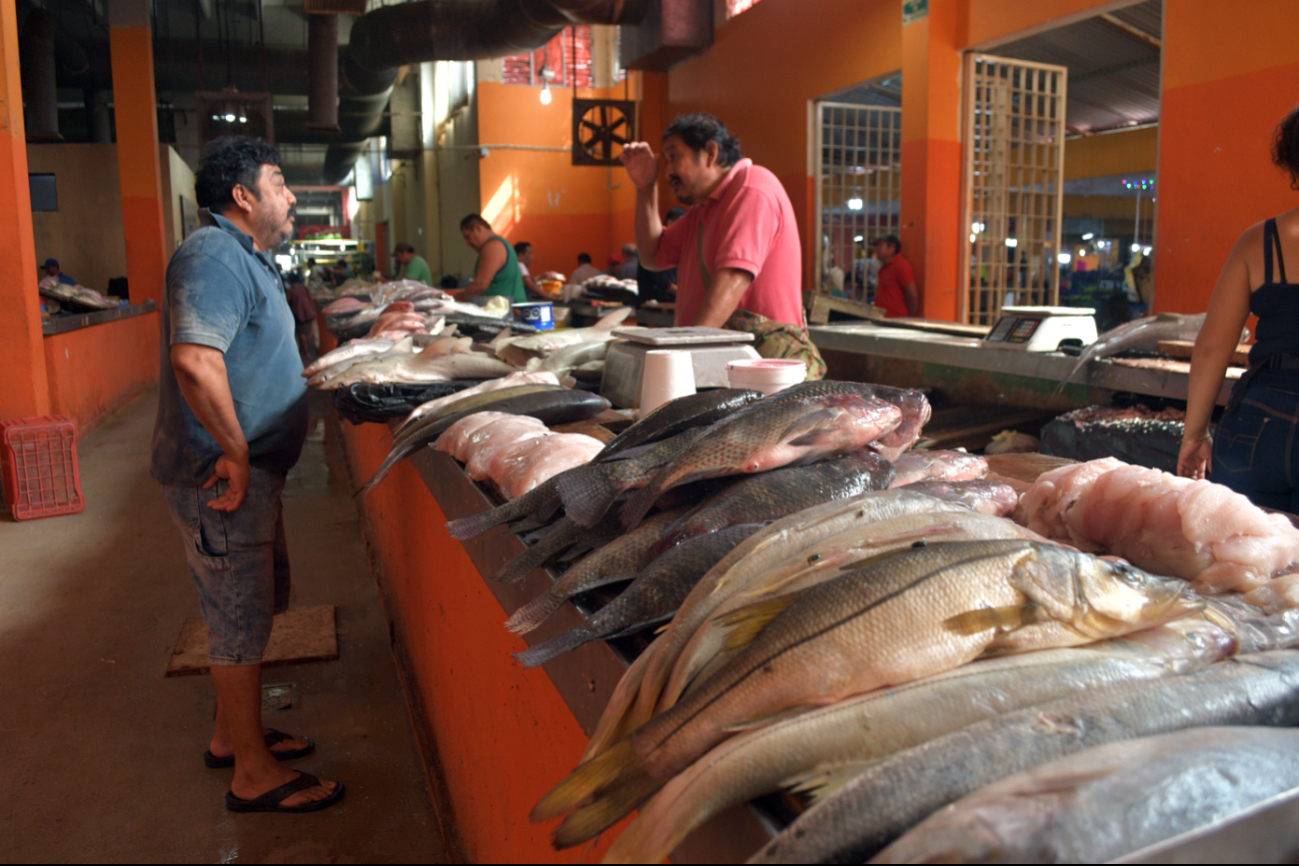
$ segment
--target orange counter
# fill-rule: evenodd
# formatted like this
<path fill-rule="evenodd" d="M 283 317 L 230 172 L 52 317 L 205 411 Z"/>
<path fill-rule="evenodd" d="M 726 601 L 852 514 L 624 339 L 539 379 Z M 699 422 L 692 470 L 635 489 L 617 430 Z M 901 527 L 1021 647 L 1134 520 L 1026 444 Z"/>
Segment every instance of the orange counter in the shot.
<path fill-rule="evenodd" d="M 159 312 L 147 313 L 48 335 L 43 338 L 52 413 L 72 417 L 83 434 L 109 412 L 124 404 L 157 379 L 159 367 Z"/>

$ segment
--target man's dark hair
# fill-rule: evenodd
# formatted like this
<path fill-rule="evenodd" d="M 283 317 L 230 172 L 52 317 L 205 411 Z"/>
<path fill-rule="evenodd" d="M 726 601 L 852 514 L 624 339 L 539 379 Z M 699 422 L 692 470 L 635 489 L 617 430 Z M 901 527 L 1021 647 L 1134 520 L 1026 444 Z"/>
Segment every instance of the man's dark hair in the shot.
<path fill-rule="evenodd" d="M 664 223 L 673 222 L 685 216 L 688 211 L 684 208 L 679 206 L 675 206 L 669 209 L 664 218 Z"/>
<path fill-rule="evenodd" d="M 1299 189 L 1299 107 L 1285 117 L 1278 125 L 1272 150 L 1272 157 L 1275 165 L 1290 172 L 1292 189 Z"/>
<path fill-rule="evenodd" d="M 513 245 L 517 256 L 524 256 L 532 247 L 531 242 L 521 241 Z"/>
<path fill-rule="evenodd" d="M 888 244 L 897 252 L 901 252 L 902 246 L 899 238 L 894 235 L 887 235 L 874 240 L 871 246 L 877 246 L 882 243 Z"/>
<path fill-rule="evenodd" d="M 460 282 L 456 275 L 446 274 L 439 280 L 439 287 L 443 289 L 455 289 L 459 287 Z"/>
<path fill-rule="evenodd" d="M 579 253 L 577 259 L 579 264 L 589 264 L 592 262 L 592 258 L 589 253 L 582 252 L 584 253 Z"/>
<path fill-rule="evenodd" d="M 315 266 L 317 261 L 313 258 L 308 258 L 306 262 L 308 266 Z"/>
<path fill-rule="evenodd" d="M 739 140 L 732 135 L 722 121 L 711 115 L 701 113 L 678 116 L 663 135 L 663 142 L 674 136 L 680 137 L 687 146 L 697 154 L 704 149 L 709 142 L 716 142 L 718 149 L 718 162 L 723 167 L 733 166 L 743 157 Z"/>
<path fill-rule="evenodd" d="M 201 153 L 195 179 L 195 193 L 199 207 L 218 213 L 234 203 L 233 192 L 235 186 L 244 186 L 260 201 L 259 180 L 262 165 L 280 166 L 281 158 L 278 149 L 261 139 L 244 136 L 223 136 L 210 141 Z"/>
<path fill-rule="evenodd" d="M 405 242 L 401 242 L 396 245 L 394 249 L 394 253 L 403 253 L 408 252 L 413 254 L 415 251 L 414 247 L 410 244 Z"/>
<path fill-rule="evenodd" d="M 460 223 L 460 230 L 463 232 L 475 227 L 480 227 L 487 228 L 490 232 L 493 228 L 481 215 L 475 213 L 465 216 Z"/>

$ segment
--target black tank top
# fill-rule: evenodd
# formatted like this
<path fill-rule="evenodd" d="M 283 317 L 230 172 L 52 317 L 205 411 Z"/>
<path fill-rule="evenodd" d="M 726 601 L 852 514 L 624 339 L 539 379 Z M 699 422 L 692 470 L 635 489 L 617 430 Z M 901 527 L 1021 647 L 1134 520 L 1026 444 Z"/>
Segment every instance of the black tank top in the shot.
<path fill-rule="evenodd" d="M 1250 307 L 1252 313 L 1258 317 L 1255 337 L 1257 341 L 1250 351 L 1250 365 L 1257 365 L 1273 354 L 1299 354 L 1299 284 L 1288 283 L 1275 218 L 1265 221 L 1264 234 L 1264 250 L 1265 278 L 1263 284 L 1252 293 Z M 1274 281 L 1273 253 L 1275 248 L 1278 281 Z"/>

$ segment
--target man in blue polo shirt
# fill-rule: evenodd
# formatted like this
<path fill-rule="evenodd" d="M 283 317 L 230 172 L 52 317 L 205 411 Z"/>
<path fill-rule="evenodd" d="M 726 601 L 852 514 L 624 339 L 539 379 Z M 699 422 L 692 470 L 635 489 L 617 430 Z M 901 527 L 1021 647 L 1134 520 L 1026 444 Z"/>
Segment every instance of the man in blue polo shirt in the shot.
<path fill-rule="evenodd" d="M 295 198 L 285 183 L 277 150 L 259 139 L 228 137 L 215 140 L 204 149 L 196 177 L 196 195 L 205 225 L 186 239 L 169 262 L 162 316 L 162 353 L 159 409 L 152 442 L 151 476 L 162 484 L 172 517 L 179 528 L 209 634 L 211 674 L 217 690 L 217 726 L 204 760 L 209 767 L 235 767 L 226 807 L 237 812 L 306 812 L 328 807 L 342 798 L 344 787 L 278 764 L 312 752 L 312 741 L 264 728 L 261 721 L 261 657 L 270 634 L 273 615 L 288 608 L 289 566 L 280 501 L 287 472 L 299 459 L 307 428 L 306 394 L 291 312 L 279 276 L 267 252 L 292 236 Z"/>

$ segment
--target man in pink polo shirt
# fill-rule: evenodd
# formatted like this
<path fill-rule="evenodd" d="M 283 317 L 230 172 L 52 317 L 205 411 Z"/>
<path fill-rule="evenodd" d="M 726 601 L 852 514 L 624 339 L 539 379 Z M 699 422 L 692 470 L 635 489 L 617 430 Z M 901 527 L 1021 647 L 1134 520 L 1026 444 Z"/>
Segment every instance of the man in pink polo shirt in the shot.
<path fill-rule="evenodd" d="M 680 116 L 665 133 L 662 156 L 673 191 L 683 204 L 692 205 L 686 215 L 665 229 L 659 216 L 657 183 L 661 164 L 648 143 L 630 143 L 621 157 L 637 190 L 635 225 L 641 263 L 650 271 L 678 267 L 675 325 L 724 327 L 738 311 L 747 311 L 805 332 L 801 292 L 802 274 L 801 247 L 790 199 L 773 173 L 742 157 L 739 143 L 720 120 L 706 114 Z"/>

